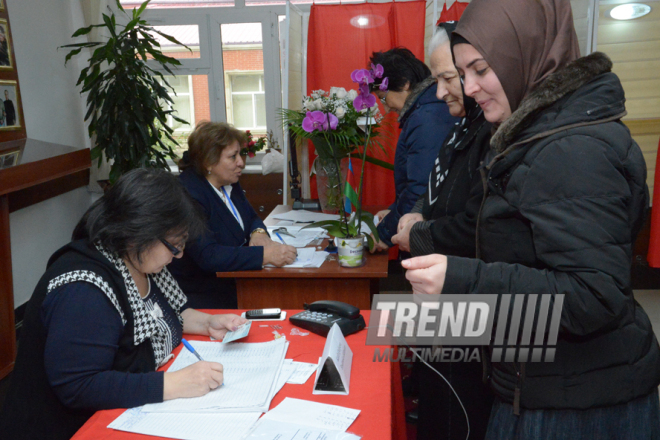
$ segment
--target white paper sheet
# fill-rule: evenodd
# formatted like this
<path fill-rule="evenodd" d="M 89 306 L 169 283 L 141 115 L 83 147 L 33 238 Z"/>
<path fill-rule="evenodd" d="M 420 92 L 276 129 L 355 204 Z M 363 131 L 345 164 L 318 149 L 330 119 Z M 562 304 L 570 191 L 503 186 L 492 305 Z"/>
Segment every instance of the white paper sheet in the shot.
<path fill-rule="evenodd" d="M 362 437 L 353 434 L 340 431 L 335 431 L 325 430 L 308 426 L 265 419 L 261 418 L 257 423 L 249 434 L 245 439 L 254 440 L 358 440 Z"/>
<path fill-rule="evenodd" d="M 194 440 L 235 440 L 246 434 L 262 414 L 258 412 L 250 413 L 179 413 L 175 414 L 167 413 L 151 413 L 143 412 L 137 407 L 126 411 L 107 427 L 117 430 L 148 435 L 179 439 Z"/>
<path fill-rule="evenodd" d="M 287 397 L 275 408 L 265 414 L 262 419 L 307 426 L 324 430 L 346 431 L 359 415 L 361 411 L 356 409 Z"/>
<path fill-rule="evenodd" d="M 294 384 L 304 384 L 309 378 L 316 370 L 318 365 L 312 363 L 292 362 L 296 368 L 293 374 L 289 378 L 287 383 Z"/>
<path fill-rule="evenodd" d="M 284 268 L 319 268 L 324 263 L 328 253 L 324 251 L 318 251 L 313 247 L 308 248 L 303 248 L 297 249 L 298 254 L 296 259 L 293 263 L 288 265 L 282 266 Z M 272 267 L 272 265 L 268 265 L 266 266 Z"/>
<path fill-rule="evenodd" d="M 323 235 L 323 233 L 316 230 L 302 230 L 294 231 L 292 227 L 290 233 L 295 236 L 293 237 L 281 233 L 279 238 L 274 231 L 277 227 L 269 227 L 269 232 L 273 241 L 299 248 L 304 248 L 310 244 L 310 243 Z"/>
<path fill-rule="evenodd" d="M 280 214 L 276 214 L 272 215 L 272 218 L 280 220 L 287 220 L 299 223 L 309 223 L 327 220 L 337 220 L 340 216 L 336 214 L 327 214 L 302 210 L 293 210 Z"/>
<path fill-rule="evenodd" d="M 224 385 L 200 397 L 172 400 L 160 403 L 144 405 L 143 412 L 202 412 L 207 411 L 238 412 L 267 411 L 276 387 L 276 379 L 282 366 L 288 345 L 284 337 L 273 341 L 262 343 L 243 343 L 223 344 L 216 342 L 190 341 L 194 348 L 206 361 L 221 362 L 224 368 Z M 177 371 L 188 366 L 198 360 L 186 350 L 182 350 L 169 369 L 169 372 Z"/>

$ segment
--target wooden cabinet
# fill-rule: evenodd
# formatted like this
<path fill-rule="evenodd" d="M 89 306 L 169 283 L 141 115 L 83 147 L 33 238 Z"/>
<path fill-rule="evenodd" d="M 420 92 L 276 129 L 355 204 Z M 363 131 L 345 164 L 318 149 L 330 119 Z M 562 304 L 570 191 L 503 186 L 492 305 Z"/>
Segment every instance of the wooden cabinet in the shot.
<path fill-rule="evenodd" d="M 80 149 L 44 142 L 26 139 L 0 143 L 0 158 L 3 162 L 0 171 L 0 379 L 6 376 L 13 368 L 16 346 L 14 320 L 14 309 L 9 218 L 9 213 L 85 185 L 89 182 L 89 170 L 91 162 L 89 149 Z"/>
<path fill-rule="evenodd" d="M 258 174 L 243 174 L 240 178 L 240 183 L 248 200 L 259 216 L 263 220 L 267 217 L 270 212 L 278 205 L 282 204 L 283 196 L 283 173 L 273 173 L 268 175 Z"/>

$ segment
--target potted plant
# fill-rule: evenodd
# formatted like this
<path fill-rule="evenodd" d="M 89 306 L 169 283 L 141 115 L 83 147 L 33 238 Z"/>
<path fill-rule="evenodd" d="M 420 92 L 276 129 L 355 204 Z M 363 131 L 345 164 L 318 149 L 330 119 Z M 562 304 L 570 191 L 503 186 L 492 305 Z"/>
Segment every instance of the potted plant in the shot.
<path fill-rule="evenodd" d="M 316 179 L 319 198 L 323 212 L 337 214 L 342 208 L 342 179 L 346 176 L 349 156 L 363 158 L 357 151 L 357 146 L 365 144 L 366 132 L 359 126 L 368 110 L 372 118 L 373 128 L 378 129 L 381 118 L 376 103 L 368 109 L 357 110 L 352 103 L 358 96 L 358 92 L 354 90 L 347 91 L 343 88 L 333 87 L 328 91 L 316 90 L 309 96 L 303 97 L 303 110 L 282 109 L 281 114 L 286 129 L 293 131 L 298 139 L 312 140 L 317 156 L 312 166 Z M 366 155 L 366 160 L 392 170 L 391 164 Z M 373 135 L 366 145 L 382 147 Z"/>
<path fill-rule="evenodd" d="M 266 144 L 266 136 L 259 137 L 255 140 L 250 130 L 246 130 L 247 142 L 245 146 L 241 148 L 240 153 L 242 156 L 246 156 L 250 158 L 254 158 L 258 152 L 265 148 Z"/>
<path fill-rule="evenodd" d="M 333 237 L 338 248 L 338 256 L 339 264 L 346 267 L 358 267 L 364 264 L 364 241 L 366 237 L 368 248 L 372 250 L 379 237 L 373 221 L 374 215 L 362 210 L 362 199 L 364 175 L 364 167 L 367 160 L 367 151 L 372 139 L 372 130 L 378 124 L 376 98 L 370 91 L 369 84 L 374 83 L 374 77 L 381 78 L 384 70 L 381 65 L 373 66 L 371 70 L 363 69 L 355 70 L 351 75 L 352 80 L 358 84 L 358 91 L 354 95 L 351 106 L 356 115 L 355 120 L 356 126 L 364 127 L 363 134 L 352 134 L 362 140 L 362 144 L 349 144 L 354 139 L 345 139 L 345 143 L 327 144 L 325 153 L 337 164 L 342 157 L 347 156 L 355 147 L 358 156 L 362 159 L 357 192 L 353 181 L 354 174 L 349 160 L 346 182 L 341 193 L 342 207 L 344 207 L 337 220 L 328 220 L 313 223 L 305 227 L 322 227 Z M 340 127 L 336 116 L 331 113 L 325 114 L 325 119 L 320 115 L 321 111 L 308 112 L 303 122 L 305 131 L 314 132 L 306 129 L 313 128 L 321 132 L 316 136 L 322 136 L 326 140 L 336 138 L 342 139 L 342 135 L 332 131 Z M 363 233 L 362 228 L 363 222 L 367 224 L 373 235 Z M 351 205 L 355 208 L 355 212 L 348 217 Z M 387 77 L 382 81 L 387 88 Z M 340 190 L 342 182 L 340 179 Z"/>
<path fill-rule="evenodd" d="M 95 135 L 95 144 L 91 151 L 92 160 L 104 157 L 113 163 L 109 175 L 111 183 L 129 170 L 140 167 L 148 167 L 168 169 L 167 158 L 177 159 L 171 145 L 179 145 L 172 135 L 173 131 L 167 124 L 168 115 L 180 123 L 188 123 L 177 117 L 171 107 L 172 101 L 167 89 L 173 90 L 162 73 L 148 66 L 147 60 L 151 59 L 172 76 L 171 66 L 181 65 L 178 60 L 164 55 L 160 49 L 160 44 L 154 37 L 155 33 L 176 44 L 183 45 L 175 39 L 150 26 L 140 17 L 151 0 L 146 1 L 130 15 L 121 6 L 120 1 L 116 0 L 117 8 L 128 17 L 126 26 L 118 25 L 114 13 L 103 15 L 103 23 L 78 29 L 71 37 L 76 37 L 89 34 L 93 28 L 104 28 L 110 36 L 105 42 L 90 42 L 65 45 L 61 47 L 71 48 L 65 59 L 65 63 L 86 48 L 96 48 L 89 59 L 89 64 L 81 72 L 76 85 L 82 85 L 81 91 L 87 94 L 87 110 L 85 121 L 89 120 L 88 131 L 91 138 Z"/>

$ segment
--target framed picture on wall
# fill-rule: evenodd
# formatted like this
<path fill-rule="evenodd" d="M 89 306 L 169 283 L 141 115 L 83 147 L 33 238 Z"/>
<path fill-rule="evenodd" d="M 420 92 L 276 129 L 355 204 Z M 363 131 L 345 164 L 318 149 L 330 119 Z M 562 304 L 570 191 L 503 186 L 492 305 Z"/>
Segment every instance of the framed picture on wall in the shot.
<path fill-rule="evenodd" d="M 12 81 L 0 80 L 0 130 L 18 130 L 22 128 L 22 121 L 20 120 L 21 106 L 19 93 L 16 81 Z"/>
<path fill-rule="evenodd" d="M 8 24 L 6 19 L 0 19 L 0 69 L 5 70 L 13 68 L 12 64 L 11 53 L 11 43 L 10 41 Z"/>
<path fill-rule="evenodd" d="M 0 153 L 0 169 L 8 168 L 17 165 L 19 162 L 20 150 L 16 150 L 8 153 Z"/>

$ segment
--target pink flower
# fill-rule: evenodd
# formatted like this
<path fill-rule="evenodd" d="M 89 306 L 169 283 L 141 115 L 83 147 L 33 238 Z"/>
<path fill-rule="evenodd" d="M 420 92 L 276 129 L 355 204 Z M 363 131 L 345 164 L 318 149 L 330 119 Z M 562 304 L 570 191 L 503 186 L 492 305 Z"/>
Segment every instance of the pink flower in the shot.
<path fill-rule="evenodd" d="M 253 152 L 248 152 L 248 156 L 251 158 L 255 157 L 257 155 Z"/>
<path fill-rule="evenodd" d="M 352 81 L 361 84 L 369 84 L 374 82 L 374 79 L 370 71 L 366 69 L 356 69 L 351 73 L 351 77 Z"/>
<path fill-rule="evenodd" d="M 248 144 L 248 146 L 252 147 L 253 146 L 257 143 L 254 141 L 250 141 Z"/>
<path fill-rule="evenodd" d="M 389 77 L 385 77 L 379 86 L 379 90 L 383 91 L 387 91 L 389 82 L 388 78 Z"/>
<path fill-rule="evenodd" d="M 307 112 L 305 117 L 302 123 L 302 128 L 306 131 L 310 133 L 316 130 L 323 130 L 323 125 L 327 120 L 326 114 L 318 110 L 313 112 Z"/>
<path fill-rule="evenodd" d="M 372 62 L 371 67 L 371 71 L 372 75 L 376 78 L 382 78 L 382 77 L 384 73 L 384 69 L 382 65 L 381 64 L 375 65 Z"/>
<path fill-rule="evenodd" d="M 360 93 L 353 102 L 355 109 L 359 111 L 365 109 L 373 107 L 376 103 L 376 97 L 371 94 L 364 94 Z"/>

